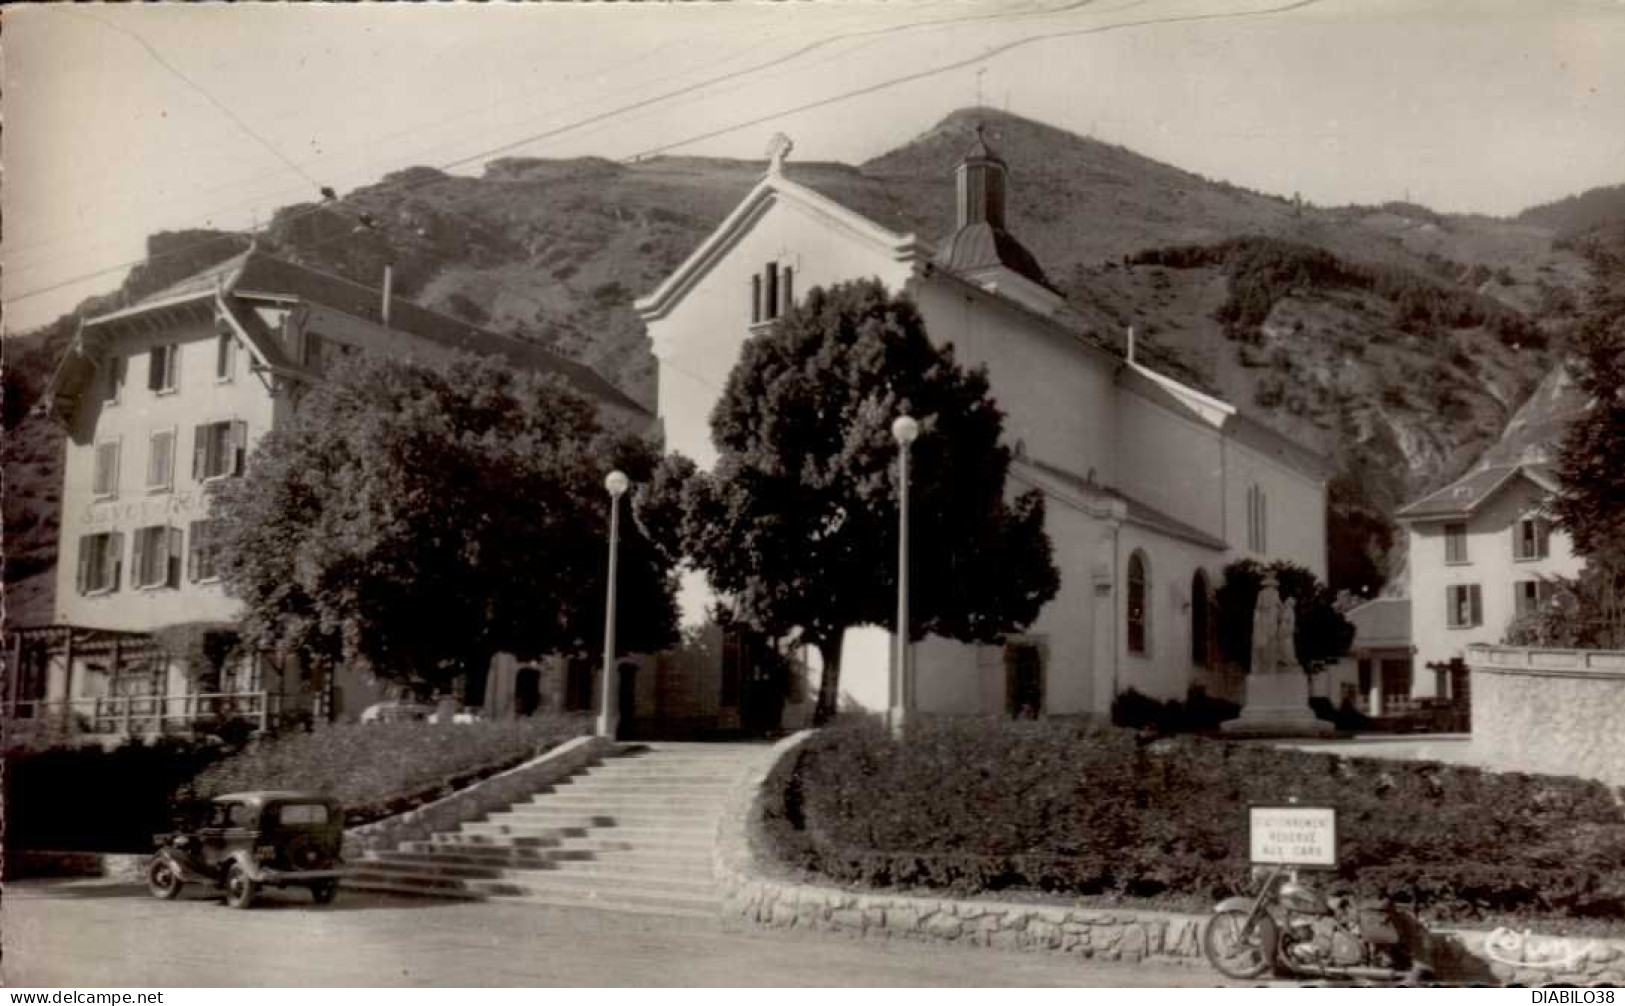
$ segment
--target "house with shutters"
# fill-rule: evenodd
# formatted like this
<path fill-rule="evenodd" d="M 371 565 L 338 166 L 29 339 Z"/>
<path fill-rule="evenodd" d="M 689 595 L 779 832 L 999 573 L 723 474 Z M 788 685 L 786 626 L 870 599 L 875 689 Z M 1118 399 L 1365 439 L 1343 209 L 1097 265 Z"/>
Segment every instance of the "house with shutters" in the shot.
<path fill-rule="evenodd" d="M 643 430 L 650 415 L 596 373 L 525 341 L 485 330 L 355 283 L 251 250 L 128 305 L 85 320 L 51 381 L 46 404 L 66 433 L 55 616 L 51 625 L 11 630 L 8 700 L 20 716 L 54 709 L 104 731 L 147 732 L 194 715 L 198 694 L 234 696 L 234 709 L 255 716 L 278 693 L 289 701 L 312 684 L 300 672 L 253 654 L 209 668 L 181 659 L 158 637 L 177 626 L 202 627 L 195 649 L 208 654 L 210 630 L 229 631 L 238 607 L 220 586 L 205 492 L 213 481 L 242 477 L 257 441 L 296 411 L 302 391 L 343 354 L 373 352 L 432 359 L 458 351 L 501 356 L 517 366 L 559 375 L 596 403 L 607 421 Z M 362 681 L 327 690 L 357 708 L 368 692 Z"/>
<path fill-rule="evenodd" d="M 708 419 L 746 340 L 771 337 L 774 322 L 811 287 L 872 278 L 915 301 L 932 339 L 953 344 L 962 363 L 985 366 L 1015 457 L 1006 491 L 1041 490 L 1062 588 L 1027 632 L 996 646 L 969 646 L 930 637 L 915 646 L 917 706 L 928 713 L 1104 714 L 1126 689 L 1157 697 L 1183 697 L 1193 683 L 1223 692 L 1214 648 L 1214 595 L 1224 565 L 1239 558 L 1288 559 L 1326 576 L 1326 460 L 1228 404 L 1143 364 L 1117 334 L 1093 331 L 1056 289 L 1033 254 L 1017 239 L 1007 213 L 1011 171 L 978 128 L 957 136 L 956 227 L 934 243 L 895 229 L 814 187 L 820 173 L 785 163 L 789 143 L 779 142 L 765 176 L 674 273 L 638 304 L 658 365 L 658 408 L 667 447 L 708 468 L 717 460 Z M 754 701 L 750 634 L 707 627 L 707 611 L 719 600 L 699 573 L 690 573 L 680 593 L 686 623 L 711 640 L 690 665 L 662 667 L 660 693 L 672 715 L 750 726 Z M 894 649 L 887 626 L 851 629 L 843 645 L 842 702 L 851 708 L 886 709 Z"/>

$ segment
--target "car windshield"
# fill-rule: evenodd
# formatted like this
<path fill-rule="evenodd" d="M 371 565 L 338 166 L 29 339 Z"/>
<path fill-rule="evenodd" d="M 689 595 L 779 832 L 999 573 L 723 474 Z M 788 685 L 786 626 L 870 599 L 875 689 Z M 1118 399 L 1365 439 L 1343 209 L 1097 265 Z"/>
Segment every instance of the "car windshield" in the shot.
<path fill-rule="evenodd" d="M 285 804 L 279 809 L 278 823 L 285 825 L 316 825 L 328 823 L 328 810 L 326 805 L 315 803 L 307 804 Z"/>

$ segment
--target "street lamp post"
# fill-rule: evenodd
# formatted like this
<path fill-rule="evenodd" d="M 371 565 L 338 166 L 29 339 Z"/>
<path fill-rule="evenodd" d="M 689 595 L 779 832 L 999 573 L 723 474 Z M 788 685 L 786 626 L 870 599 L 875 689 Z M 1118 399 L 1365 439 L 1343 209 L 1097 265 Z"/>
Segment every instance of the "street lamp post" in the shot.
<path fill-rule="evenodd" d="M 904 414 L 894 421 L 891 431 L 899 447 L 899 547 L 898 570 L 898 608 L 895 644 L 894 675 L 888 720 L 892 733 L 900 735 L 914 706 L 914 688 L 909 629 L 909 450 L 919 432 L 918 422 Z"/>
<path fill-rule="evenodd" d="M 608 474 L 604 484 L 610 496 L 611 507 L 605 625 L 600 708 L 596 731 L 599 736 L 613 740 L 618 726 L 619 710 L 615 708 L 616 693 L 613 680 L 615 651 L 617 566 L 619 518 L 618 502 L 629 486 L 629 480 L 625 474 L 617 470 Z"/>

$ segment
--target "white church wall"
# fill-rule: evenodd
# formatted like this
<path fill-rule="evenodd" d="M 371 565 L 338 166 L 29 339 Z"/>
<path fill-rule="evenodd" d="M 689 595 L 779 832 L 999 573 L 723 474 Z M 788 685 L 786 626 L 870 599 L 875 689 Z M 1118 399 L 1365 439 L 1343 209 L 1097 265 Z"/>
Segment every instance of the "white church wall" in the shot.
<path fill-rule="evenodd" d="M 1248 557 L 1264 563 L 1283 558 L 1308 569 L 1323 581 L 1327 578 L 1326 529 L 1326 495 L 1323 483 L 1232 439 L 1226 442 L 1225 511 L 1225 539 L 1232 548 L 1226 562 Z M 1256 486 L 1262 491 L 1265 502 L 1265 534 L 1261 550 L 1249 535 L 1249 490 Z"/>
<path fill-rule="evenodd" d="M 1130 389 L 1117 390 L 1119 468 L 1117 486 L 1131 496 L 1183 522 L 1219 538 L 1223 532 L 1223 464 L 1220 431 L 1150 400 Z"/>

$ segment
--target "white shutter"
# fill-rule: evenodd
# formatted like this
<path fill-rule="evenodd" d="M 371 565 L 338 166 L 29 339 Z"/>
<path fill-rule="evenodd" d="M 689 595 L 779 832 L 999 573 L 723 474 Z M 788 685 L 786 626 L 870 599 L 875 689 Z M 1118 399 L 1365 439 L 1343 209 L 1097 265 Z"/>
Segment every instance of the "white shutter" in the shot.
<path fill-rule="evenodd" d="M 76 585 L 77 592 L 82 595 L 86 594 L 90 588 L 90 570 L 92 546 L 96 536 L 85 535 L 79 537 L 79 548 L 77 560 Z"/>
<path fill-rule="evenodd" d="M 149 581 L 147 571 L 148 532 L 144 527 L 135 532 L 132 557 L 133 576 L 132 585 L 138 587 L 147 586 Z"/>
<path fill-rule="evenodd" d="M 1468 588 L 1470 596 L 1471 610 L 1471 626 L 1478 626 L 1482 624 L 1482 614 L 1481 591 L 1479 585 L 1473 584 Z"/>
<path fill-rule="evenodd" d="M 168 546 L 168 560 L 166 564 L 166 585 L 171 588 L 179 588 L 181 581 L 181 569 L 184 552 L 184 539 L 182 529 L 175 527 L 167 528 Z"/>
<path fill-rule="evenodd" d="M 124 534 L 120 532 L 114 532 L 109 535 L 108 551 L 111 556 L 111 573 L 105 586 L 110 591 L 117 591 L 120 587 L 122 575 L 122 564 L 124 540 Z"/>
<path fill-rule="evenodd" d="M 243 474 L 245 467 L 247 443 L 247 421 L 232 421 L 231 428 L 231 463 L 230 474 L 239 476 Z"/>
<path fill-rule="evenodd" d="M 206 424 L 194 427 L 194 446 L 192 472 L 192 480 L 197 481 L 202 481 L 206 470 L 207 452 L 207 438 L 210 427 Z"/>

